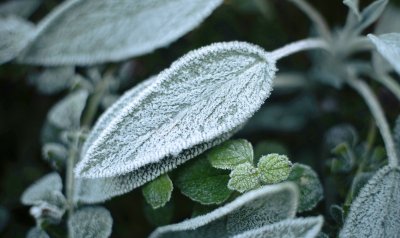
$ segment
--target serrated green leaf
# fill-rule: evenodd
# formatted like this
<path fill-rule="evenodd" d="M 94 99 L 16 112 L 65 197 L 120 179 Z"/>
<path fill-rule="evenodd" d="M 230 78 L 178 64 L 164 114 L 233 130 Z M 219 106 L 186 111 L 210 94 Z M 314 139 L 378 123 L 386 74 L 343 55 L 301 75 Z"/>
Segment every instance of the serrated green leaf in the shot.
<path fill-rule="evenodd" d="M 31 228 L 28 232 L 26 238 L 50 238 L 50 236 L 43 230 L 39 228 L 35 227 L 33 228 Z"/>
<path fill-rule="evenodd" d="M 72 83 L 74 77 L 75 71 L 73 67 L 63 66 L 65 67 L 56 67 L 48 68 L 39 74 L 31 76 L 30 80 L 42 94 L 52 94 L 57 93 L 69 87 Z"/>
<path fill-rule="evenodd" d="M 233 170 L 237 165 L 242 164 L 247 162 L 249 163 L 253 163 L 253 149 L 251 143 L 243 139 L 237 140 L 230 140 L 223 143 L 213 148 L 207 153 L 207 157 L 213 167 L 221 169 L 228 169 Z"/>
<path fill-rule="evenodd" d="M 232 237 L 234 238 L 293 238 L 313 238 L 317 237 L 322 227 L 323 223 L 323 219 L 323 216 L 313 217 L 290 219 L 268 225 L 257 229 L 251 230 Z"/>
<path fill-rule="evenodd" d="M 318 178 L 318 176 L 310 166 L 295 163 L 293 166 L 287 181 L 291 181 L 297 184 L 300 192 L 300 197 L 298 211 L 301 212 L 308 211 L 314 208 L 323 197 L 323 188 L 321 183 Z"/>
<path fill-rule="evenodd" d="M 108 238 L 111 234 L 113 220 L 108 210 L 102 207 L 86 207 L 75 211 L 74 215 L 68 220 L 68 224 L 69 236 L 72 238 Z"/>
<path fill-rule="evenodd" d="M 287 179 L 289 175 L 292 168 L 292 164 L 287 156 L 283 155 L 275 154 L 268 154 L 270 155 L 262 156 L 260 159 L 257 166 L 259 170 L 260 176 L 261 181 L 266 184 L 271 184 L 278 183 Z"/>
<path fill-rule="evenodd" d="M 297 205 L 298 196 L 296 187 L 290 183 L 283 183 L 275 185 L 268 185 L 256 190 L 250 191 L 237 198 L 232 202 L 221 207 L 207 214 L 183 221 L 184 222 L 157 228 L 150 236 L 150 238 L 179 237 L 193 238 L 216 237 L 231 237 L 238 234 L 286 219 L 294 217 Z"/>
<path fill-rule="evenodd" d="M 397 237 L 400 233 L 400 211 L 399 207 L 400 201 L 400 167 L 394 167 L 386 166 L 378 171 L 361 190 L 359 194 L 350 207 L 350 211 L 347 217 L 343 228 L 340 233 L 339 237 L 355 237 L 359 238 L 364 237 Z"/>
<path fill-rule="evenodd" d="M 5 2 L 0 4 L 0 15 L 5 16 L 13 15 L 25 18 L 29 17 L 39 6 L 41 4 L 42 0 L 9 0 Z"/>
<path fill-rule="evenodd" d="M 171 180 L 167 174 L 165 174 L 148 183 L 143 186 L 142 191 L 143 195 L 146 199 L 147 203 L 151 205 L 153 209 L 156 209 L 162 207 L 170 200 L 173 188 L 173 185 Z"/>
<path fill-rule="evenodd" d="M 369 38 L 376 47 L 378 52 L 380 53 L 382 57 L 386 59 L 393 67 L 398 74 L 400 74 L 400 33 L 387 33 L 389 34 L 385 34 L 377 36 L 370 34 L 368 36 Z"/>
<path fill-rule="evenodd" d="M 63 2 L 38 24 L 38 30 L 33 42 L 20 58 L 20 61 L 24 63 L 46 65 L 83 65 L 101 63 L 109 61 L 118 61 L 151 52 L 158 48 L 168 45 L 197 26 L 207 17 L 211 14 L 213 10 L 221 4 L 222 0 L 204 0 L 200 1 L 176 0 L 149 0 L 145 1 L 137 0 L 73 0 Z"/>
<path fill-rule="evenodd" d="M 229 176 L 227 172 L 213 168 L 208 161 L 204 155 L 202 155 L 193 162 L 185 165 L 183 167 L 179 172 L 175 184 L 181 191 L 184 195 L 195 201 L 205 205 L 210 204 L 218 204 L 222 203 L 228 199 L 232 192 L 227 187 Z"/>
<path fill-rule="evenodd" d="M 230 178 L 228 183 L 228 187 L 229 189 L 238 191 L 241 193 L 251 190 L 260 186 L 259 182 L 259 178 L 260 174 L 257 168 L 255 168 L 252 164 L 248 163 L 238 164 L 230 173 Z"/>

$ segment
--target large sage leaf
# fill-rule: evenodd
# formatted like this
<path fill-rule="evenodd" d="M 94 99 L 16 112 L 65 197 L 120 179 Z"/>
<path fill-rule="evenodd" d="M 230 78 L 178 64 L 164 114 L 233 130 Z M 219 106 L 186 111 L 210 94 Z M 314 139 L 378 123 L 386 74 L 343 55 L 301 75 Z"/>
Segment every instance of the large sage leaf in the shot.
<path fill-rule="evenodd" d="M 208 237 L 229 237 L 238 234 L 286 219 L 294 217 L 297 206 L 298 193 L 295 186 L 290 183 L 282 183 L 277 185 L 265 186 L 259 189 L 248 192 L 239 197 L 232 202 L 209 213 L 182 222 L 177 224 L 169 225 L 156 229 L 150 236 L 150 238 L 163 238 L 172 237 L 177 238 L 182 237 L 193 238 L 197 237 L 201 238 Z"/>
<path fill-rule="evenodd" d="M 399 166 L 394 168 L 387 166 L 377 172 L 374 176 L 361 190 L 359 194 L 350 207 L 350 211 L 346 219 L 344 227 L 340 233 L 340 237 L 355 237 L 359 238 L 364 237 L 399 237 L 400 231 L 400 206 L 400 170 Z"/>
<path fill-rule="evenodd" d="M 376 47 L 378 51 L 381 55 L 384 58 L 390 63 L 398 74 L 400 74 L 400 33 L 387 33 L 389 34 L 385 34 L 378 36 L 377 36 L 370 34 L 368 36 L 372 42 Z"/>
<path fill-rule="evenodd" d="M 102 207 L 86 207 L 75 212 L 72 217 L 68 220 L 68 224 L 69 236 L 72 238 L 108 238 L 111 234 L 113 221 L 110 212 L 106 209 Z"/>
<path fill-rule="evenodd" d="M 19 60 L 24 63 L 46 65 L 59 65 L 64 64 L 82 65 L 100 63 L 110 61 L 116 61 L 148 53 L 160 47 L 166 46 L 199 25 L 215 8 L 221 4 L 221 0 L 137 0 L 71 0 L 63 3 L 39 23 L 35 40 L 23 54 Z"/>
<path fill-rule="evenodd" d="M 127 104 L 104 129 L 88 148 L 76 168 L 77 177 L 94 178 L 101 178 L 119 176 L 135 171 L 143 176 L 139 178 L 132 178 L 138 186 L 173 168 L 205 150 L 210 147 L 204 146 L 197 147 L 196 153 L 189 153 L 185 156 L 180 155 L 194 146 L 205 144 L 231 132 L 245 122 L 260 106 L 269 95 L 271 90 L 272 80 L 275 74 L 275 63 L 270 60 L 267 53 L 258 47 L 247 43 L 233 42 L 215 44 L 191 52 L 176 62 L 168 69 L 161 73 L 154 82 L 132 101 Z"/>
<path fill-rule="evenodd" d="M 323 218 L 320 216 L 318 217 L 299 218 L 286 220 L 276 223 L 272 224 L 256 229 L 245 232 L 232 237 L 234 238 L 287 238 L 312 238 L 317 237 L 322 227 L 323 223 Z"/>

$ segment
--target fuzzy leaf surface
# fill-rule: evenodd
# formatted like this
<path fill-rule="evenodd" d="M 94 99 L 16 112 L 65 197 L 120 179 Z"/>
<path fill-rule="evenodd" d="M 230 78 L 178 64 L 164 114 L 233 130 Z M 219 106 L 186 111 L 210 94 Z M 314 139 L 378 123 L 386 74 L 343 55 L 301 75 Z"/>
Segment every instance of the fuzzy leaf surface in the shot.
<path fill-rule="evenodd" d="M 381 55 L 384 58 L 390 63 L 398 74 L 400 74 L 400 33 L 387 33 L 389 34 L 385 34 L 378 36 L 377 36 L 370 34 L 368 36 L 369 38 L 376 47 L 378 51 Z"/>
<path fill-rule="evenodd" d="M 101 63 L 111 61 L 118 61 L 151 52 L 156 49 L 168 45 L 197 26 L 207 17 L 211 14 L 213 10 L 221 4 L 222 0 L 148 0 L 144 1 L 138 0 L 73 0 L 62 3 L 38 24 L 38 31 L 35 39 L 19 60 L 24 63 L 46 65 L 83 65 Z"/>
<path fill-rule="evenodd" d="M 54 172 L 43 177 L 37 181 L 32 185 L 26 189 L 22 195 L 21 200 L 21 202 L 25 205 L 35 205 L 39 203 L 44 201 L 46 202 L 51 198 L 53 193 L 56 192 L 61 193 L 62 189 L 62 180 L 58 173 Z"/>
<path fill-rule="evenodd" d="M 148 203 L 152 206 L 153 209 L 156 209 L 162 207 L 170 200 L 173 188 L 173 185 L 171 180 L 168 175 L 165 174 L 148 183 L 143 187 L 142 191 L 143 195 Z"/>
<path fill-rule="evenodd" d="M 322 227 L 323 223 L 323 219 L 320 215 L 319 217 L 313 217 L 290 219 L 268 225 L 264 226 L 260 228 L 248 231 L 232 237 L 234 238 L 287 238 L 314 238 L 318 236 L 318 234 Z"/>
<path fill-rule="evenodd" d="M 400 168 L 386 166 L 378 171 L 361 190 L 351 206 L 343 228 L 340 233 L 339 237 L 355 237 L 359 238 L 364 237 L 398 237 L 400 233 L 400 210 L 399 206 L 400 202 Z"/>
<path fill-rule="evenodd" d="M 260 180 L 267 184 L 271 184 L 278 183 L 287 179 L 289 175 L 292 168 L 292 164 L 288 158 L 287 156 L 276 154 L 268 154 L 270 155 L 262 156 L 260 159 L 257 166 L 260 172 Z"/>
<path fill-rule="evenodd" d="M 150 238 L 185 237 L 189 238 L 220 237 L 231 237 L 238 234 L 286 219 L 294 217 L 297 205 L 298 196 L 296 187 L 290 183 L 281 183 L 283 184 L 265 186 L 259 189 L 251 191 L 242 195 L 231 202 L 207 214 L 196 217 L 179 223 L 157 228 L 150 236 Z"/>
<path fill-rule="evenodd" d="M 83 155 L 82 159 L 76 167 L 76 174 L 81 177 L 90 178 L 100 178 L 118 176 L 137 170 L 142 170 L 153 164 L 160 164 L 163 168 L 157 171 L 147 171 L 150 177 L 141 179 L 147 181 L 167 171 L 172 167 L 185 162 L 177 159 L 182 152 L 198 145 L 204 144 L 236 129 L 248 120 L 270 94 L 272 82 L 275 72 L 275 62 L 271 62 L 266 52 L 257 46 L 241 42 L 231 42 L 214 44 L 191 52 L 184 56 L 170 67 L 159 75 L 154 83 L 143 91 L 137 98 L 129 103 L 108 125 Z"/>
<path fill-rule="evenodd" d="M 252 164 L 248 163 L 244 163 L 238 165 L 231 171 L 228 186 L 229 189 L 238 191 L 241 193 L 248 191 L 260 186 L 259 181 L 259 174 L 260 176 L 258 169 L 253 166 Z"/>
<path fill-rule="evenodd" d="M 225 142 L 220 145 L 213 148 L 207 154 L 208 159 L 213 167 L 221 169 L 230 169 L 230 170 L 234 169 L 237 165 L 242 164 L 248 162 L 253 164 L 253 149 L 251 143 L 243 139 L 237 140 L 230 140 Z"/>
<path fill-rule="evenodd" d="M 69 234 L 71 238 L 106 238 L 111 235 L 112 227 L 113 220 L 109 211 L 102 207 L 85 207 L 75 212 L 73 216 L 68 220 L 68 226 Z"/>

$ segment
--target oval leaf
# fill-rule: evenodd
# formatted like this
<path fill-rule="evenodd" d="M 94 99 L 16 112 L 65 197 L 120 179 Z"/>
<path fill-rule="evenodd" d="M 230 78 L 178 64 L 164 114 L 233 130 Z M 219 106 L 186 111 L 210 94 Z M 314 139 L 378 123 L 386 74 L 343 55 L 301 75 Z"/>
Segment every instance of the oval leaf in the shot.
<path fill-rule="evenodd" d="M 33 228 L 31 228 L 28 232 L 26 237 L 29 238 L 50 238 L 50 236 L 43 230 L 39 228 L 35 227 Z"/>
<path fill-rule="evenodd" d="M 166 174 L 159 177 L 143 186 L 142 192 L 147 202 L 151 205 L 153 209 L 156 209 L 162 207 L 170 200 L 173 188 L 173 185 L 171 180 L 168 175 L 167 176 Z"/>
<path fill-rule="evenodd" d="M 113 220 L 108 210 L 102 207 L 86 207 L 75 212 L 73 216 L 68 220 L 68 224 L 69 234 L 71 238 L 108 238 L 111 234 Z"/>
<path fill-rule="evenodd" d="M 201 238 L 208 237 L 228 237 L 269 224 L 289 218 L 294 218 L 298 196 L 296 187 L 290 183 L 282 183 L 282 184 L 266 186 L 259 189 L 248 192 L 239 197 L 232 202 L 209 213 L 182 222 L 177 224 L 169 225 L 156 229 L 150 236 L 150 238 L 177 237 L 185 237 L 192 238 L 197 237 Z"/>
<path fill-rule="evenodd" d="M 62 180 L 58 173 L 54 172 L 43 177 L 37 181 L 32 185 L 25 190 L 21 198 L 21 202 L 25 205 L 36 205 L 42 202 L 47 202 L 52 196 L 53 192 L 58 192 L 57 194 L 61 193 L 62 189 Z"/>
<path fill-rule="evenodd" d="M 207 157 L 211 164 L 214 168 L 225 169 L 229 169 L 233 170 L 237 165 L 242 164 L 248 162 L 253 164 L 253 148 L 251 143 L 243 139 L 233 140 L 227 141 L 218 146 L 215 147 L 207 153 Z"/>
<path fill-rule="evenodd" d="M 202 22 L 217 7 L 221 4 L 222 0 L 143 0 L 71 0 L 63 3 L 46 17 L 43 21 L 39 23 L 36 38 L 19 60 L 24 63 L 47 65 L 59 65 L 64 64 L 82 65 L 100 63 L 111 61 L 117 61 L 148 53 L 160 47 L 166 46 L 191 30 Z"/>
<path fill-rule="evenodd" d="M 258 163 L 258 168 L 260 172 L 260 178 L 263 183 L 267 184 L 271 184 L 278 183 L 287 179 L 289 175 L 292 168 L 292 164 L 288 158 L 288 157 L 284 155 L 274 154 L 268 154 L 270 155 L 262 156 L 260 159 Z"/>
<path fill-rule="evenodd" d="M 389 34 L 385 34 L 378 36 L 377 36 L 370 34 L 368 36 L 369 38 L 376 47 L 378 51 L 382 56 L 384 58 L 390 63 L 398 74 L 400 74 L 400 33 L 387 33 Z"/>
<path fill-rule="evenodd" d="M 393 237 L 397 237 L 400 233 L 400 211 L 399 207 L 400 201 L 400 170 L 399 166 L 394 168 L 387 166 L 377 172 L 375 176 L 362 188 L 359 194 L 350 207 L 350 211 L 346 219 L 344 227 L 340 233 L 340 237 Z"/>
<path fill-rule="evenodd" d="M 76 167 L 76 174 L 81 177 L 92 178 L 119 176 L 137 170 L 148 169 L 150 165 L 156 163 L 163 167 L 147 172 L 148 178 L 141 179 L 145 182 L 167 171 L 172 167 L 185 162 L 179 160 L 181 152 L 195 146 L 209 142 L 237 128 L 247 120 L 261 105 L 269 95 L 271 90 L 272 80 L 275 74 L 275 62 L 271 62 L 267 53 L 260 48 L 246 43 L 233 42 L 215 44 L 192 52 L 183 57 L 158 76 L 157 80 L 124 108 L 88 148 L 82 159 Z"/>

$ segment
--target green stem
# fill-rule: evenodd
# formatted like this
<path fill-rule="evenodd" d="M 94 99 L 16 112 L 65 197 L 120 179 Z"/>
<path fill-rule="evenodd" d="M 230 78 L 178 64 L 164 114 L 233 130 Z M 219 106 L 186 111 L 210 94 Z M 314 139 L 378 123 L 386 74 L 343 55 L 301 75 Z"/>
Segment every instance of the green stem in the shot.
<path fill-rule="evenodd" d="M 81 126 L 83 127 L 90 128 L 93 121 L 95 117 L 102 98 L 104 94 L 108 87 L 108 80 L 104 79 L 97 85 L 94 92 L 92 96 L 89 100 L 87 108 L 83 116 Z"/>
<path fill-rule="evenodd" d="M 70 218 L 73 214 L 74 210 L 74 205 L 75 205 L 73 200 L 74 192 L 74 187 L 75 183 L 74 174 L 73 172 L 77 157 L 78 157 L 79 149 L 79 140 L 80 136 L 78 134 L 73 140 L 73 141 L 70 146 L 69 152 L 69 156 L 67 161 L 66 172 L 66 192 L 68 207 L 68 215 Z"/>
<path fill-rule="evenodd" d="M 322 49 L 329 50 L 329 45 L 324 40 L 317 38 L 308 38 L 310 39 L 305 39 L 294 42 L 286 45 L 269 53 L 270 58 L 275 61 L 277 61 L 282 58 L 298 52 L 313 49 Z"/>
<path fill-rule="evenodd" d="M 351 79 L 347 80 L 348 84 L 354 89 L 362 96 L 369 108 L 373 116 L 380 131 L 380 133 L 383 139 L 388 156 L 389 161 L 389 165 L 394 167 L 398 166 L 397 152 L 396 151 L 395 146 L 390 129 L 382 108 L 379 103 L 375 95 L 370 88 L 364 81 L 357 79 Z"/>

